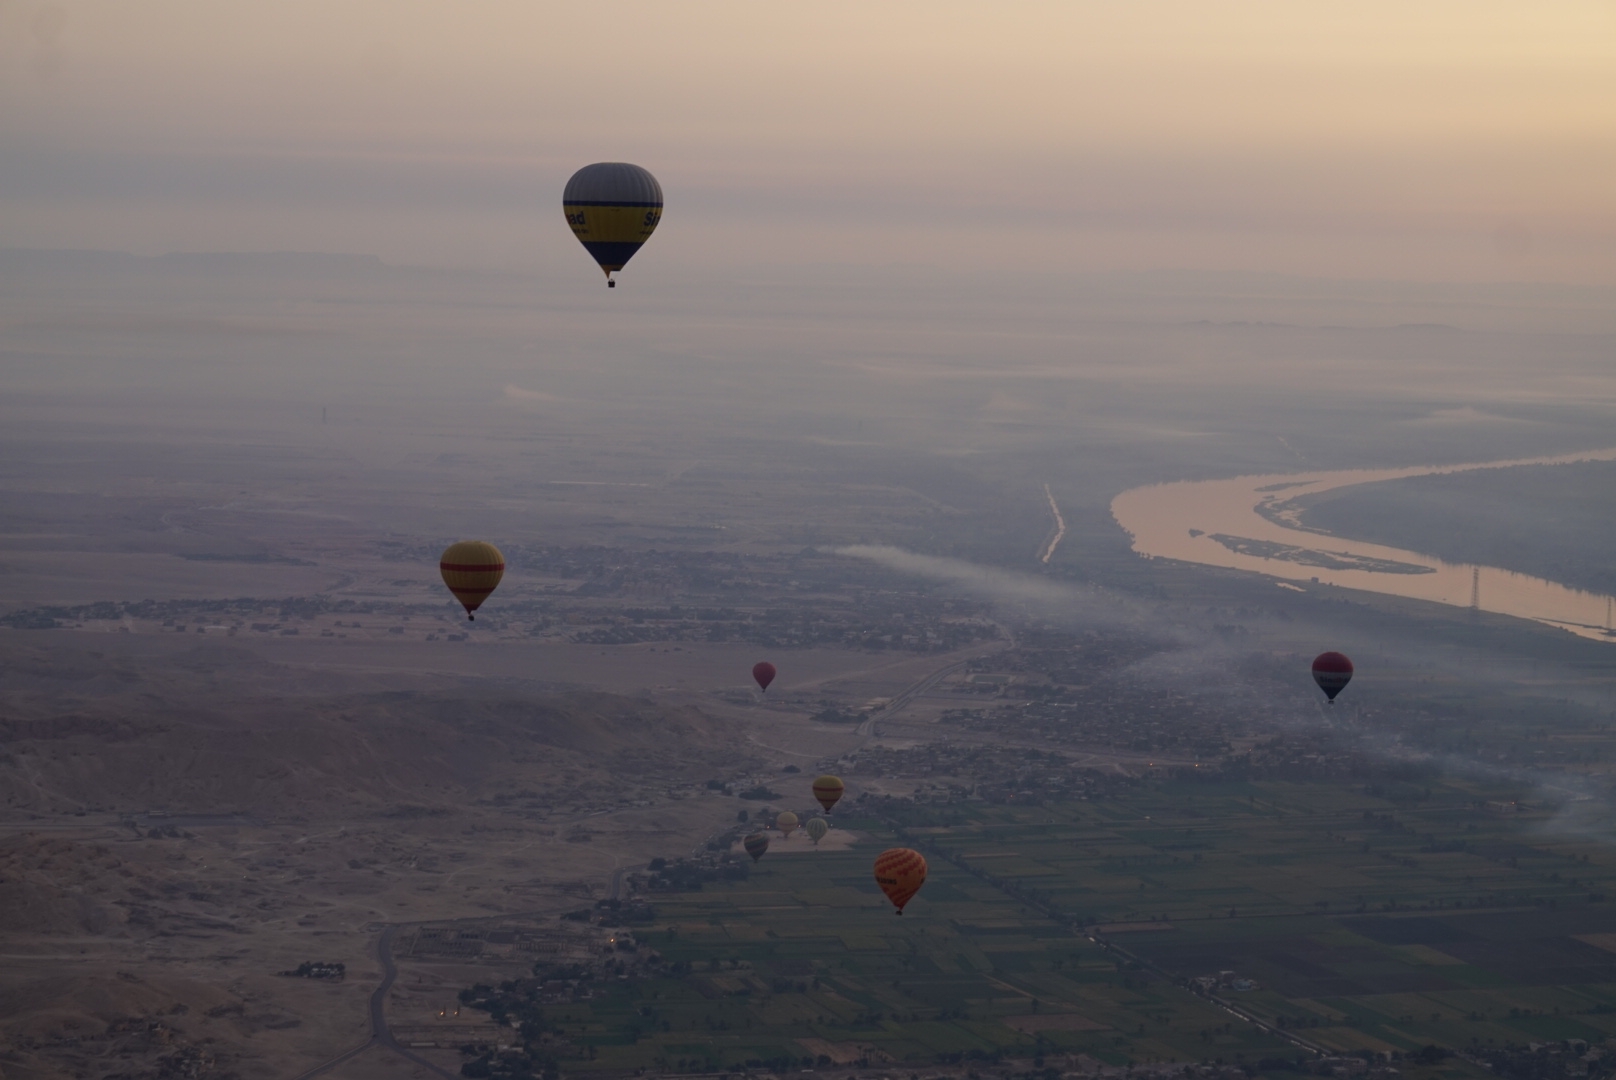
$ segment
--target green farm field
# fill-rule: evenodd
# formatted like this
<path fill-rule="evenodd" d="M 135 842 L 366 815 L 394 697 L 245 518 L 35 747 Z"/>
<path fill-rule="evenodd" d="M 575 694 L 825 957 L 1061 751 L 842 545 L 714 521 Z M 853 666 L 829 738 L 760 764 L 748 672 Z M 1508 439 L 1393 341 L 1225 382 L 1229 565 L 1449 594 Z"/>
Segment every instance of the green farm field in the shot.
<path fill-rule="evenodd" d="M 581 1053 L 569 1069 L 702 1071 L 762 1064 L 935 1064 L 1084 1053 L 1110 1064 L 1219 1060 L 1257 1064 L 1325 1052 L 1413 1051 L 1433 1043 L 1462 1051 L 1549 1039 L 1604 1040 L 1616 1034 L 1616 903 L 1616 862 L 1600 844 L 1558 828 L 1565 811 L 1517 802 L 1519 792 L 1474 786 L 1450 778 L 1392 785 L 1148 780 L 1118 798 L 1021 806 L 881 804 L 878 816 L 856 805 L 836 823 L 861 835 L 849 849 L 763 859 L 747 880 L 708 884 L 702 891 L 654 897 L 656 921 L 637 936 L 662 955 L 661 976 L 601 984 L 591 1000 L 543 1006 L 543 1019 Z M 930 860 L 930 880 L 903 917 L 896 919 L 869 874 L 874 855 L 894 844 L 919 847 Z M 1457 1057 L 1446 1068 L 1464 1075 L 1473 1067 Z"/>
<path fill-rule="evenodd" d="M 900 841 L 874 821 L 847 822 L 864 836 L 851 849 L 764 859 L 748 880 L 657 901 L 658 926 L 639 935 L 661 953 L 671 977 L 617 983 L 593 1001 L 544 1008 L 544 1016 L 575 1043 L 593 1047 L 593 1066 L 611 1071 L 641 1067 L 693 1071 L 807 1059 L 820 1064 L 926 1062 L 1084 1052 L 1110 1062 L 1198 1059 L 1217 1051 L 1259 1058 L 1296 1050 L 1283 1039 L 1237 1022 L 1220 1008 L 1145 972 L 1133 971 L 1064 923 L 949 864 L 933 859 L 929 882 L 903 918 L 897 918 L 871 878 L 870 862 L 878 851 Z"/>

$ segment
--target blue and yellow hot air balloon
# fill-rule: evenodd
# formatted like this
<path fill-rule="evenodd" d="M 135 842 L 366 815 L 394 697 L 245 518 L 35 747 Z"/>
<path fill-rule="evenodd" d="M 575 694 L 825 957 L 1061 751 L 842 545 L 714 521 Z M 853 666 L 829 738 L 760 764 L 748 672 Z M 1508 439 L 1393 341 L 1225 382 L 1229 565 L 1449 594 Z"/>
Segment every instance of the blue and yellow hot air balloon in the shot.
<path fill-rule="evenodd" d="M 616 287 L 611 275 L 627 263 L 656 228 L 663 210 L 663 192 L 656 178 L 644 168 L 628 163 L 608 162 L 588 165 L 576 172 L 567 183 L 563 198 L 565 214 L 573 233 L 606 274 L 609 287 Z"/>

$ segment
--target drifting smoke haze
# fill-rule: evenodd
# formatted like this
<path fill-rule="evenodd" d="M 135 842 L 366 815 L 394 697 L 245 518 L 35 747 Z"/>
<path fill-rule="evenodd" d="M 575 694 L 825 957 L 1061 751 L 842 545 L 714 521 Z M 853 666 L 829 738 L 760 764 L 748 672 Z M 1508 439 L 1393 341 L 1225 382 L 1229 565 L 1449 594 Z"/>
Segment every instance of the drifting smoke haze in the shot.
<path fill-rule="evenodd" d="M 1280 730 L 1306 731 L 1319 728 L 1321 712 L 1295 687 L 1275 680 L 1273 670 L 1245 663 L 1251 655 L 1217 636 L 1181 608 L 1139 601 L 1104 587 L 1071 583 L 1044 576 L 975 565 L 961 560 L 922 555 L 889 547 L 854 545 L 839 549 L 838 554 L 871 561 L 892 570 L 936 582 L 991 603 L 996 616 L 1016 628 L 1049 627 L 1081 634 L 1129 633 L 1150 642 L 1151 654 L 1108 673 L 1107 678 L 1221 698 L 1227 702 L 1261 707 L 1265 716 Z"/>
<path fill-rule="evenodd" d="M 1156 612 L 1115 592 L 1095 586 L 1076 585 L 1046 577 L 973 564 L 963 560 L 919 554 L 893 547 L 870 545 L 850 545 L 837 550 L 840 555 L 867 560 L 897 572 L 947 584 L 966 593 L 990 601 L 1022 621 L 1037 620 L 1050 622 L 1067 629 L 1084 630 L 1124 629 L 1158 635 L 1165 640 L 1186 644 L 1180 637 L 1183 629 L 1172 627 Z"/>
<path fill-rule="evenodd" d="M 919 577 L 989 602 L 996 616 L 1013 627 L 1054 627 L 1071 632 L 1124 632 L 1149 638 L 1159 646 L 1148 656 L 1106 674 L 1109 679 L 1214 697 L 1259 712 L 1272 732 L 1329 742 L 1385 764 L 1429 766 L 1435 773 L 1520 785 L 1536 799 L 1565 804 L 1545 829 L 1616 845 L 1616 829 L 1608 825 L 1616 797 L 1608 781 L 1553 774 L 1519 764 L 1432 750 L 1404 737 L 1406 717 L 1388 695 L 1376 691 L 1374 673 L 1361 677 L 1340 706 L 1326 706 L 1298 669 L 1283 679 L 1256 654 L 1218 636 L 1181 606 L 1143 602 L 1099 586 L 1074 584 L 1047 576 L 976 565 L 962 560 L 925 555 L 886 546 L 849 545 L 837 554 L 873 562 L 901 574 Z M 1432 647 L 1415 635 L 1399 635 L 1384 644 L 1395 654 L 1377 661 L 1380 668 L 1435 672 L 1447 678 L 1473 680 L 1497 693 L 1534 675 L 1529 665 L 1503 660 L 1482 675 L 1474 670 L 1474 659 Z M 1286 633 L 1297 640 L 1329 641 L 1331 626 L 1321 623 L 1288 625 Z M 1571 690 L 1576 701 L 1589 708 L 1609 708 L 1609 696 L 1595 692 Z M 1369 720 L 1354 699 L 1368 697 Z"/>

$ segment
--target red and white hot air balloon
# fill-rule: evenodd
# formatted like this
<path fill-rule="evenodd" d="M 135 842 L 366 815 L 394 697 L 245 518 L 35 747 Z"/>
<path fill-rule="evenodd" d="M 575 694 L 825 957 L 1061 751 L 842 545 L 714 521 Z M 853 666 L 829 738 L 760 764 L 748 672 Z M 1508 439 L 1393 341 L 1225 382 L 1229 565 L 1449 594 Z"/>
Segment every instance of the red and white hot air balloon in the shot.
<path fill-rule="evenodd" d="M 1312 672 L 1313 678 L 1332 704 L 1338 694 L 1347 686 L 1354 672 L 1353 664 L 1348 657 L 1339 652 L 1330 651 L 1320 654 L 1312 663 Z"/>

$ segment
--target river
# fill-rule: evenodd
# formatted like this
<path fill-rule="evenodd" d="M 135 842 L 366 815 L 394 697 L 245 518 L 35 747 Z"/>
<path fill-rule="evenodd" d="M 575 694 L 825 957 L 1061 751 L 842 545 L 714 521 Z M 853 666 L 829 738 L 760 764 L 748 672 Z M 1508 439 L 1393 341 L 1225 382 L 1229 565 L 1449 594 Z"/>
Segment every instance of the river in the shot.
<path fill-rule="evenodd" d="M 1304 591 L 1315 583 L 1412 598 L 1534 620 L 1595 640 L 1616 642 L 1612 621 L 1614 598 L 1494 567 L 1449 563 L 1424 554 L 1338 537 L 1302 526 L 1290 500 L 1340 487 L 1427 475 L 1517 466 L 1616 460 L 1616 448 L 1554 456 L 1456 465 L 1282 474 L 1156 484 L 1123 491 L 1110 505 L 1114 518 L 1131 537 L 1133 550 L 1141 555 L 1257 572 L 1276 578 L 1278 587 Z"/>

